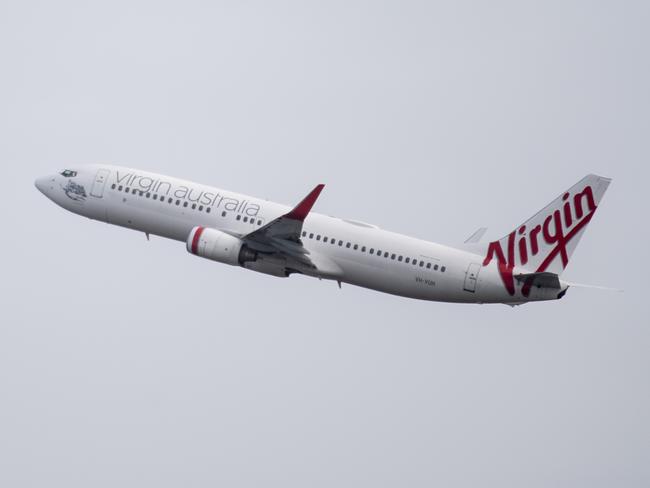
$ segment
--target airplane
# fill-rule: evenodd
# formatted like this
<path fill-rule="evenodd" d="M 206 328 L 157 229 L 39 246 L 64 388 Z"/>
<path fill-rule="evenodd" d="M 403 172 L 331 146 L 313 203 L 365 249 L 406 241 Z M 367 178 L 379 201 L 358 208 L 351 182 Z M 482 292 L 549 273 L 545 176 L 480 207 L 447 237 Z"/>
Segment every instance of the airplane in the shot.
<path fill-rule="evenodd" d="M 319 184 L 299 203 L 293 207 L 163 175 L 120 166 L 91 164 L 63 170 L 59 173 L 36 179 L 35 186 L 48 198 L 68 211 L 93 219 L 142 232 L 184 242 L 189 253 L 206 259 L 279 277 L 297 274 L 354 285 L 398 296 L 431 301 L 463 303 L 502 303 L 514 306 L 529 302 L 561 299 L 572 284 L 563 280 L 561 276 L 612 179 L 588 175 L 501 239 L 484 244 L 479 241 L 486 229 L 479 229 L 461 247 L 450 247 L 384 230 L 372 224 L 314 213 L 312 209 L 325 185 Z"/>

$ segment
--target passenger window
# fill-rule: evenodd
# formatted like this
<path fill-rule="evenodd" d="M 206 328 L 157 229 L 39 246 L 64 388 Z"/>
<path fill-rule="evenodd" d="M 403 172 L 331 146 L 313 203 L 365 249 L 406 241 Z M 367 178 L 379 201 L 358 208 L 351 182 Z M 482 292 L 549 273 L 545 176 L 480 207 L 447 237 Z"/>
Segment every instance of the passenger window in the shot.
<path fill-rule="evenodd" d="M 396 256 L 397 255 L 393 253 L 392 255 L 391 253 L 391 259 L 394 260 L 395 260 Z"/>
<path fill-rule="evenodd" d="M 238 221 L 241 220 L 241 216 L 239 213 L 236 217 L 237 222 Z"/>
<path fill-rule="evenodd" d="M 377 250 L 377 256 L 380 257 L 381 257 L 382 253 L 382 252 L 381 250 Z"/>
<path fill-rule="evenodd" d="M 112 184 L 111 188 L 114 189 L 116 188 L 116 184 Z"/>
<path fill-rule="evenodd" d="M 132 194 L 134 194 L 135 195 L 137 191 L 137 189 L 133 188 L 132 190 Z"/>
<path fill-rule="evenodd" d="M 170 198 L 168 198 L 168 202 L 170 205 L 173 201 L 173 200 L 170 196 Z"/>
<path fill-rule="evenodd" d="M 421 260 L 419 264 L 420 267 L 423 267 L 424 263 L 425 262 Z"/>
<path fill-rule="evenodd" d="M 351 247 L 351 243 L 349 242 L 346 243 L 346 248 L 350 248 Z"/>
<path fill-rule="evenodd" d="M 367 247 L 363 246 L 362 245 L 361 252 L 366 252 L 366 248 Z"/>
<path fill-rule="evenodd" d="M 153 200 L 157 200 L 158 199 L 158 195 L 156 194 L 153 195 Z"/>
<path fill-rule="evenodd" d="M 262 225 L 262 221 L 260 220 L 258 220 L 257 223 L 258 226 L 261 226 Z"/>
<path fill-rule="evenodd" d="M 248 218 L 246 215 L 243 219 L 244 222 L 248 222 Z"/>
<path fill-rule="evenodd" d="M 130 193 L 130 188 L 128 187 L 126 187 L 124 191 L 126 192 L 124 193 Z"/>
<path fill-rule="evenodd" d="M 151 193 L 147 192 L 149 193 L 146 193 L 146 198 L 150 198 L 151 197 Z"/>
<path fill-rule="evenodd" d="M 353 250 L 357 250 L 358 249 L 358 245 L 356 243 L 353 247 Z"/>
<path fill-rule="evenodd" d="M 417 264 L 417 259 L 413 259 L 412 263 L 415 267 Z"/>
<path fill-rule="evenodd" d="M 211 211 L 211 207 L 207 207 L 206 210 L 207 213 L 210 213 Z"/>
<path fill-rule="evenodd" d="M 441 272 L 445 272 L 446 269 L 445 266 L 442 266 L 441 268 Z"/>
<path fill-rule="evenodd" d="M 118 191 L 122 191 L 123 190 L 123 186 L 121 184 L 118 188 Z"/>
<path fill-rule="evenodd" d="M 183 204 L 183 207 L 187 207 L 188 206 L 188 202 L 186 200 Z"/>
<path fill-rule="evenodd" d="M 306 231 L 303 231 L 302 233 L 302 237 L 305 237 L 306 235 Z"/>
<path fill-rule="evenodd" d="M 310 233 L 309 236 L 310 239 L 313 239 L 314 235 L 313 233 Z"/>
<path fill-rule="evenodd" d="M 203 207 L 204 208 L 201 204 L 198 209 L 199 211 L 203 211 Z"/>
<path fill-rule="evenodd" d="M 402 262 L 403 258 L 403 256 L 401 255 L 399 256 L 398 257 L 398 261 L 401 262 Z"/>
<path fill-rule="evenodd" d="M 438 264 L 435 264 L 433 269 L 436 271 L 437 271 L 439 267 Z"/>
<path fill-rule="evenodd" d="M 316 238 L 317 241 L 320 241 L 321 237 L 321 235 L 317 235 Z"/>
<path fill-rule="evenodd" d="M 405 263 L 408 264 L 410 263 L 410 258 L 408 257 L 405 258 Z"/>
<path fill-rule="evenodd" d="M 427 263 L 426 268 L 429 269 L 431 268 L 431 263 Z"/>
<path fill-rule="evenodd" d="M 193 210 L 196 209 L 196 205 L 197 206 L 195 203 L 191 205 L 193 206 L 191 207 Z"/>
<path fill-rule="evenodd" d="M 328 237 L 326 236 L 323 237 L 323 242 L 326 243 L 328 242 Z"/>
<path fill-rule="evenodd" d="M 369 252 L 371 255 L 374 254 L 374 248 L 371 248 Z"/>
<path fill-rule="evenodd" d="M 222 211 L 222 217 L 226 217 L 227 214 L 226 211 Z M 194 204 L 193 207 L 194 209 Z"/>
<path fill-rule="evenodd" d="M 338 245 L 341 246 L 343 245 L 343 241 L 341 240 L 339 240 Z"/>
<path fill-rule="evenodd" d="M 175 203 L 177 207 L 178 206 L 180 205 L 180 200 L 177 199 Z"/>
<path fill-rule="evenodd" d="M 389 253 L 388 252 L 384 252 L 384 256 L 386 259 L 389 255 Z"/>

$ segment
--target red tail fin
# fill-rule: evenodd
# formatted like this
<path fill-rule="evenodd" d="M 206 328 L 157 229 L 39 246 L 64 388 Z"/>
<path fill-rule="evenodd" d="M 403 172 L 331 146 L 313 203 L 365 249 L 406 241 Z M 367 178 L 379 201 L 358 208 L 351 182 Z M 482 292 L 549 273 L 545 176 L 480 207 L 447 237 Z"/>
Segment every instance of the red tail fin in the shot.
<path fill-rule="evenodd" d="M 522 268 L 535 272 L 550 272 L 560 275 L 568 264 L 570 258 L 600 202 L 611 180 L 597 175 L 588 175 L 506 236 L 489 244 L 483 264 L 485 266 L 494 260 L 498 263 L 500 274 L 509 293 L 514 294 L 514 286 L 513 271 L 515 267 Z M 527 289 L 521 290 L 527 296 Z"/>

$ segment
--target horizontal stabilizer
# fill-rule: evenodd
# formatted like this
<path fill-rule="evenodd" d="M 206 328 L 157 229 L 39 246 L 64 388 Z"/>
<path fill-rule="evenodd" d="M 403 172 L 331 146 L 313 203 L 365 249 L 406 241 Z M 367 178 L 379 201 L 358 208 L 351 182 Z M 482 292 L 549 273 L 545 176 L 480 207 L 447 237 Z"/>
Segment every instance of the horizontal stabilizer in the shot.
<path fill-rule="evenodd" d="M 549 272 L 537 272 L 533 273 L 519 274 L 514 277 L 519 281 L 526 284 L 528 288 L 533 286 L 556 289 L 561 289 L 559 277 L 557 274 Z"/>
<path fill-rule="evenodd" d="M 473 234 L 464 241 L 465 244 L 474 244 L 479 243 L 481 239 L 484 235 L 488 228 L 484 227 L 480 227 L 482 228 L 477 229 Z"/>

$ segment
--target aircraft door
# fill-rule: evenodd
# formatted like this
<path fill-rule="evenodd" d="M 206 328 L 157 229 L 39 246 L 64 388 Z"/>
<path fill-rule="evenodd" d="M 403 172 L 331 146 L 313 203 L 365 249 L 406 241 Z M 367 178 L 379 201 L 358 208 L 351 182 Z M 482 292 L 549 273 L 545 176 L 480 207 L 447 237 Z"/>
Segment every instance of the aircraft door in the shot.
<path fill-rule="evenodd" d="M 470 263 L 467 269 L 465 278 L 464 283 L 464 291 L 466 291 L 474 293 L 476 289 L 478 276 L 481 268 L 481 263 Z"/>
<path fill-rule="evenodd" d="M 99 198 L 103 197 L 104 188 L 109 175 L 111 171 L 104 169 L 100 169 L 97 173 L 94 180 L 90 194 L 95 197 Z"/>

